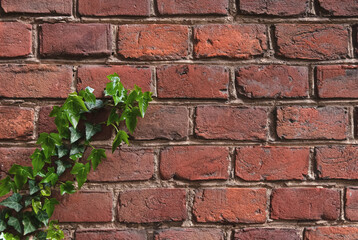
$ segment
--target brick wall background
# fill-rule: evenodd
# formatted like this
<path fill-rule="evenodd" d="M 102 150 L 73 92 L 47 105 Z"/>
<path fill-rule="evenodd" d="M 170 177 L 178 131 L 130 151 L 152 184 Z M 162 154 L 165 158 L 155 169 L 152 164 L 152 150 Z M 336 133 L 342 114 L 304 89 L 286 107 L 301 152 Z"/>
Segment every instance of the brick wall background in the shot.
<path fill-rule="evenodd" d="M 106 81 L 105 75 L 117 72 L 126 86 L 131 88 L 135 83 L 155 94 L 155 101 L 150 106 L 145 120 L 140 122 L 130 147 L 125 146 L 113 154 L 108 150 L 108 158 L 91 177 L 80 193 L 64 197 L 55 214 L 61 221 L 69 239 L 154 239 L 205 240 L 292 239 L 358 239 L 358 144 L 357 118 L 358 92 L 357 40 L 358 4 L 355 0 L 239 0 L 0 0 L 0 154 L 1 168 L 7 169 L 14 163 L 30 164 L 29 156 L 34 148 L 39 132 L 54 130 L 54 125 L 48 115 L 53 105 L 61 104 L 69 92 L 88 86 L 95 88 L 97 97 L 101 97 Z M 110 147 L 112 132 L 107 129 L 97 140 L 96 145 Z"/>

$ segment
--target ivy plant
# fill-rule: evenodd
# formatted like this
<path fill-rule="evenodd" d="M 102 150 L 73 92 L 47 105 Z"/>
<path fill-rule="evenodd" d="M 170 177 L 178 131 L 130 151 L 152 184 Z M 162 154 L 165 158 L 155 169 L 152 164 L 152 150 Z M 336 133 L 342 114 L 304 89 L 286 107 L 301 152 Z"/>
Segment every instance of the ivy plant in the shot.
<path fill-rule="evenodd" d="M 112 146 L 112 153 L 123 143 L 129 144 L 128 132 L 133 133 L 136 127 L 138 117 L 144 117 L 149 103 L 152 99 L 152 92 L 144 92 L 137 86 L 132 90 L 127 90 L 122 84 L 118 75 L 114 74 L 106 77 L 111 81 L 106 86 L 104 93 L 108 98 L 103 100 L 97 99 L 93 93 L 94 89 L 88 87 L 84 90 L 70 94 L 61 107 L 55 106 L 50 114 L 53 118 L 58 131 L 54 133 L 40 133 L 37 143 L 41 147 L 36 149 L 30 157 L 32 163 L 32 167 L 15 164 L 8 171 L 4 171 L 5 177 L 0 180 L 0 196 L 8 196 L 0 204 L 4 207 L 0 214 L 0 240 L 13 240 L 26 239 L 43 240 L 48 239 L 55 240 L 64 239 L 64 234 L 55 221 L 50 221 L 55 207 L 60 202 L 52 196 L 55 191 L 59 191 L 61 195 L 74 193 L 81 188 L 86 181 L 89 173 L 93 168 L 94 172 L 98 166 L 106 157 L 105 149 L 97 148 L 90 143 L 94 135 L 100 132 L 103 126 L 112 126 L 115 130 L 115 136 Z M 110 112 L 108 119 L 103 122 L 94 124 L 87 119 L 103 108 L 109 108 Z M 61 177 L 65 172 L 67 168 L 77 181 L 61 181 Z M 125 125 L 128 131 L 123 129 Z"/>

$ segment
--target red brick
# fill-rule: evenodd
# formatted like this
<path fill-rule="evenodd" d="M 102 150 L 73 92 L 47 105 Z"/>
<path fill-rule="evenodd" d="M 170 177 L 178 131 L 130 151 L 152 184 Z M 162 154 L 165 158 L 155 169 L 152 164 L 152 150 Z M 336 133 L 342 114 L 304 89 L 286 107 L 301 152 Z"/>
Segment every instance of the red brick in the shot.
<path fill-rule="evenodd" d="M 0 65 L 0 96 L 14 98 L 12 97 L 21 98 L 66 98 L 71 91 L 72 79 L 73 72 L 72 71 L 72 67 L 66 66 L 42 65 Z"/>
<path fill-rule="evenodd" d="M 157 4 L 158 10 L 161 15 L 186 15 L 190 14 L 197 15 L 203 15 L 207 14 L 216 15 L 227 15 L 229 6 L 228 4 L 228 0 L 199 0 L 201 1 L 193 0 L 182 1 L 172 0 L 157 0 Z"/>
<path fill-rule="evenodd" d="M 308 173 L 309 157 L 310 149 L 306 147 L 272 147 L 250 146 L 245 147 L 238 147 L 236 153 L 236 161 L 235 172 L 237 176 L 246 181 L 262 181 L 266 180 L 270 181 L 275 180 L 304 180 Z"/>
<path fill-rule="evenodd" d="M 357 174 L 358 166 L 358 146 L 326 146 L 322 147 L 316 147 L 316 157 L 318 176 L 324 179 L 358 179 L 358 172 Z"/>
<path fill-rule="evenodd" d="M 234 236 L 234 240 L 251 240 L 255 239 L 270 240 L 299 240 L 301 239 L 298 231 L 294 229 L 289 229 L 269 228 L 247 228 L 239 230 L 236 231 Z"/>
<path fill-rule="evenodd" d="M 258 14 L 278 16 L 301 16 L 305 14 L 308 6 L 309 2 L 308 0 L 284 0 L 280 1 L 262 0 L 255 1 L 249 0 L 240 0 L 239 8 L 242 13 L 247 14 Z"/>
<path fill-rule="evenodd" d="M 185 58 L 188 54 L 188 27 L 179 25 L 157 24 L 152 24 L 150 25 L 123 25 L 119 26 L 118 35 L 118 54 L 127 59 L 152 60 L 157 60 L 170 59 L 172 60 Z"/>
<path fill-rule="evenodd" d="M 172 228 L 168 229 L 162 230 L 155 232 L 155 240 L 168 240 L 172 239 L 179 240 L 204 240 L 202 239 L 209 240 L 224 240 L 224 236 L 223 232 L 219 229 L 211 228 Z"/>
<path fill-rule="evenodd" d="M 153 176 L 154 172 L 154 154 L 152 150 L 144 149 L 133 148 L 125 149 L 121 148 L 113 153 L 111 150 L 106 150 L 107 159 L 103 160 L 101 164 L 98 167 L 96 171 L 92 172 L 88 175 L 88 181 L 104 181 L 108 182 L 123 181 L 148 180 Z"/>
<path fill-rule="evenodd" d="M 5 171 L 11 170 L 10 169 L 13 164 L 18 164 L 24 166 L 31 166 L 31 161 L 30 157 L 34 151 L 36 149 L 34 148 L 26 148 L 22 147 L 6 148 L 2 147 L 1 149 L 0 147 L 0 170 Z M 0 178 L 4 177 L 1 172 L 0 173 Z"/>
<path fill-rule="evenodd" d="M 308 67 L 279 65 L 271 65 L 265 66 L 255 65 L 253 66 L 240 67 L 236 73 L 236 81 L 238 88 L 238 92 L 247 97 L 252 98 L 303 98 L 308 97 Z"/>
<path fill-rule="evenodd" d="M 340 195 L 339 190 L 319 188 L 281 188 L 273 190 L 271 202 L 271 219 L 290 220 L 338 220 L 340 213 Z"/>
<path fill-rule="evenodd" d="M 288 107 L 279 107 L 277 110 L 277 133 L 280 139 L 329 139 L 342 140 L 347 138 L 348 132 L 348 127 L 349 123 L 347 109 L 343 107 L 334 107 L 330 106 L 322 107 L 312 107 L 290 106 Z"/>
<path fill-rule="evenodd" d="M 354 188 L 348 188 L 346 192 L 345 211 L 345 218 L 351 221 L 358 221 L 358 214 L 357 210 L 358 206 L 358 189 Z"/>
<path fill-rule="evenodd" d="M 0 139 L 31 140 L 34 130 L 34 110 L 31 108 L 27 108 L 7 106 L 0 106 Z"/>
<path fill-rule="evenodd" d="M 120 76 L 120 80 L 127 89 L 133 89 L 135 84 L 136 85 L 142 88 L 142 91 L 153 91 L 152 86 L 151 75 L 151 71 L 149 67 L 125 66 L 80 66 L 78 69 L 78 79 L 77 90 L 83 89 L 89 86 L 94 89 L 95 89 L 94 94 L 98 97 L 104 97 L 103 91 L 106 87 L 106 84 L 110 81 L 105 77 L 111 74 L 116 73 Z"/>
<path fill-rule="evenodd" d="M 266 221 L 266 189 L 230 188 L 225 189 L 206 189 L 197 191 L 194 202 L 193 211 L 196 221 L 201 222 L 220 222 L 243 223 L 262 223 Z"/>
<path fill-rule="evenodd" d="M 134 133 L 135 139 L 140 140 L 162 139 L 173 140 L 182 140 L 187 138 L 189 129 L 189 112 L 186 107 L 178 106 L 170 106 L 150 105 L 148 108 L 144 119 L 139 119 L 137 127 Z"/>
<path fill-rule="evenodd" d="M 111 222 L 112 218 L 112 193 L 107 191 L 99 192 L 87 192 L 83 191 L 74 194 L 68 195 L 64 195 L 59 198 L 60 204 L 56 206 L 52 219 L 57 219 L 61 222 Z"/>
<path fill-rule="evenodd" d="M 278 47 L 277 52 L 278 56 L 296 59 L 319 60 L 324 60 L 343 59 L 348 57 L 348 49 L 349 35 L 347 26 L 343 25 L 331 24 L 281 24 L 276 26 L 276 31 L 275 31 Z"/>
<path fill-rule="evenodd" d="M 158 189 L 154 188 L 152 189 L 130 190 L 122 192 L 119 197 L 118 214 L 119 222 L 140 223 L 157 222 L 182 221 L 187 218 L 186 207 L 186 193 L 184 189 Z"/>
<path fill-rule="evenodd" d="M 173 66 L 164 66 L 157 68 L 157 80 L 158 98 L 207 98 L 228 99 L 229 70 L 227 68 L 219 66 L 193 65 L 177 65 Z"/>
<path fill-rule="evenodd" d="M 229 155 L 228 148 L 219 147 L 197 146 L 189 146 L 181 147 L 181 146 L 168 148 L 162 151 L 160 157 L 160 173 L 164 179 L 169 179 L 173 178 L 189 180 L 201 180 L 224 179 L 228 179 Z"/>
<path fill-rule="evenodd" d="M 330 226 L 328 227 L 324 227 L 310 228 L 306 229 L 304 237 L 304 240 L 354 240 L 358 239 L 358 229 L 357 227 L 335 226 Z"/>
<path fill-rule="evenodd" d="M 30 24 L 26 24 L 18 22 L 0 22 L 0 57 L 23 57 L 29 55 L 32 51 L 32 27 Z"/>
<path fill-rule="evenodd" d="M 78 10 L 80 14 L 84 16 L 104 16 L 102 17 L 111 16 L 149 16 L 150 12 L 150 0 L 133 0 L 129 1 L 123 0 L 79 0 L 78 5 Z"/>
<path fill-rule="evenodd" d="M 40 108 L 38 119 L 38 133 L 46 132 L 47 133 L 57 132 L 57 128 L 54 121 L 55 119 L 56 118 L 52 117 L 49 116 L 53 108 L 52 106 L 45 106 Z"/>
<path fill-rule="evenodd" d="M 266 26 L 262 25 L 224 25 L 213 24 L 209 25 L 203 25 L 194 28 L 194 54 L 197 59 L 202 57 L 206 58 L 215 57 L 236 58 L 247 59 L 257 56 L 262 56 L 267 48 Z"/>
<path fill-rule="evenodd" d="M 334 0 L 318 0 L 318 11 L 320 15 L 329 16 L 344 16 L 351 17 L 358 16 L 358 5 L 357 1 L 353 0 L 342 0 L 338 1 Z"/>
<path fill-rule="evenodd" d="M 50 0 L 52 1 L 44 0 L 1 0 L 1 6 L 4 10 L 5 13 L 17 13 L 40 14 L 71 15 L 72 11 L 72 0 Z"/>
<path fill-rule="evenodd" d="M 318 94 L 320 98 L 357 98 L 358 94 L 358 84 L 356 80 L 358 75 L 358 70 L 357 66 L 337 65 L 331 66 L 317 66 L 317 80 Z"/>
<path fill-rule="evenodd" d="M 111 30 L 109 24 L 98 24 L 94 23 L 90 24 L 70 23 L 58 23 L 54 24 L 42 24 L 39 36 L 40 38 L 40 53 L 42 57 L 50 58 L 71 57 L 103 57 L 111 54 Z"/>
<path fill-rule="evenodd" d="M 268 113 L 266 108 L 256 107 L 245 107 L 247 108 L 239 107 L 215 106 L 198 106 L 196 112 L 196 119 L 195 132 L 197 136 L 207 139 L 217 139 L 240 140 L 265 140 L 267 132 L 267 117 Z"/>
<path fill-rule="evenodd" d="M 145 231 L 141 230 L 142 231 L 130 230 L 102 230 L 90 231 L 82 230 L 76 232 L 76 240 L 105 240 L 112 239 L 133 240 L 145 240 L 147 239 Z"/>

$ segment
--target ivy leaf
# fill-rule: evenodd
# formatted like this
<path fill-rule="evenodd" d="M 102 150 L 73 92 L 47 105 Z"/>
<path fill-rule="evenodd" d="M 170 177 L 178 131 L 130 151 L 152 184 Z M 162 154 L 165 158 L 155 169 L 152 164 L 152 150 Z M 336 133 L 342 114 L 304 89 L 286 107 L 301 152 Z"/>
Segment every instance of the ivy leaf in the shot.
<path fill-rule="evenodd" d="M 46 186 L 40 185 L 41 193 L 42 196 L 51 196 L 51 190 L 50 186 Z"/>
<path fill-rule="evenodd" d="M 64 193 L 72 194 L 76 192 L 75 190 L 74 183 L 71 181 L 66 181 L 66 182 L 61 184 L 60 189 L 61 196 L 62 195 L 66 194 Z"/>
<path fill-rule="evenodd" d="M 128 144 L 129 144 L 128 137 L 129 137 L 127 133 L 125 131 L 121 130 L 119 130 L 113 142 L 112 149 L 112 154 L 121 143 L 123 141 Z"/>
<path fill-rule="evenodd" d="M 71 149 L 70 152 L 70 156 L 74 155 L 78 153 L 84 153 L 85 147 L 82 145 L 73 144 Z"/>
<path fill-rule="evenodd" d="M 58 225 L 55 225 L 54 221 L 51 221 L 50 224 L 49 228 L 45 231 L 47 231 L 47 239 L 56 240 L 60 240 L 64 239 L 64 234 L 62 230 L 61 231 Z"/>
<path fill-rule="evenodd" d="M 105 95 L 108 96 L 112 96 L 113 99 L 116 106 L 117 104 L 121 102 L 121 103 L 125 103 L 127 96 L 127 91 L 124 87 L 122 83 L 120 81 L 118 74 L 114 73 L 116 74 L 110 75 L 109 75 L 106 77 L 112 81 L 106 84 Z"/>
<path fill-rule="evenodd" d="M 22 229 L 20 221 L 16 218 L 11 216 L 8 221 L 8 225 L 13 227 L 15 230 L 21 234 L 22 234 Z"/>
<path fill-rule="evenodd" d="M 56 183 L 58 179 L 58 175 L 55 173 L 55 169 L 52 167 L 48 169 L 48 173 L 45 176 L 40 183 L 51 183 L 51 184 L 53 187 Z"/>
<path fill-rule="evenodd" d="M 52 199 L 45 199 L 44 206 L 43 205 L 43 210 L 45 210 L 49 218 L 51 217 L 54 211 L 55 205 L 59 204 L 59 202 L 54 198 L 50 198 Z"/>
<path fill-rule="evenodd" d="M 146 92 L 144 93 L 137 99 L 139 108 L 140 109 L 141 117 L 144 118 L 146 111 L 148 107 L 150 101 L 152 101 L 152 93 L 150 92 Z"/>
<path fill-rule="evenodd" d="M 81 90 L 79 93 L 79 95 L 83 97 L 85 100 L 85 101 L 90 103 L 95 104 L 96 100 L 96 98 L 94 94 L 93 93 L 94 89 L 90 88 L 91 87 L 86 87 L 86 89 L 85 90 Z"/>
<path fill-rule="evenodd" d="M 30 195 L 32 195 L 38 192 L 39 190 L 40 192 L 40 189 L 36 183 L 36 181 L 34 180 L 29 180 L 29 183 Z"/>
<path fill-rule="evenodd" d="M 33 173 L 36 176 L 39 171 L 44 167 L 45 163 L 45 156 L 43 152 L 38 149 L 36 149 L 32 155 L 29 157 L 32 159 Z"/>
<path fill-rule="evenodd" d="M 47 213 L 45 212 L 47 211 L 40 210 L 36 215 L 37 220 L 38 220 L 44 224 L 46 226 L 47 226 L 49 219 L 49 217 Z"/>
<path fill-rule="evenodd" d="M 93 111 L 93 110 L 102 108 L 104 106 L 104 102 L 101 100 L 100 99 L 96 99 L 96 100 L 95 104 L 87 102 L 85 102 L 85 104 L 87 108 L 89 111 Z"/>
<path fill-rule="evenodd" d="M 41 231 L 39 231 L 36 236 L 34 236 L 33 240 L 46 240 L 46 238 L 47 234 L 45 232 Z"/>
<path fill-rule="evenodd" d="M 128 107 L 128 105 L 132 106 L 138 95 L 138 92 L 134 90 L 132 91 L 131 92 L 126 100 L 126 102 L 125 102 Z"/>
<path fill-rule="evenodd" d="M 97 124 L 98 125 L 94 125 L 89 123 L 85 123 L 85 128 L 86 140 L 88 141 L 97 133 L 101 131 L 101 125 Z"/>
<path fill-rule="evenodd" d="M 38 201 L 34 199 L 32 199 L 32 207 L 36 215 L 42 208 L 42 204 L 41 201 Z"/>
<path fill-rule="evenodd" d="M 135 107 L 131 109 L 127 109 L 124 113 L 124 117 L 126 121 L 126 126 L 132 135 L 136 127 L 138 119 L 137 121 L 137 117 L 142 115 L 138 107 Z"/>
<path fill-rule="evenodd" d="M 31 233 L 37 230 L 37 229 L 33 224 L 31 220 L 28 216 L 25 216 L 23 220 L 22 221 L 24 228 L 24 235 L 29 234 L 27 233 Z"/>
<path fill-rule="evenodd" d="M 81 133 L 72 127 L 69 127 L 70 133 L 70 137 L 71 135 L 70 140 L 71 144 L 75 142 L 81 138 L 82 137 Z"/>
<path fill-rule="evenodd" d="M 62 146 L 57 146 L 57 150 L 58 158 L 61 158 L 69 154 L 69 151 L 65 146 L 61 145 Z"/>
<path fill-rule="evenodd" d="M 62 137 L 66 139 L 70 138 L 69 137 L 69 130 L 68 132 L 69 125 L 69 121 L 68 121 L 66 113 L 63 110 L 63 109 L 57 106 L 54 106 L 52 112 L 50 113 L 50 117 L 56 117 L 55 120 L 55 124 L 60 135 Z"/>
<path fill-rule="evenodd" d="M 107 126 L 112 125 L 110 124 L 114 123 L 118 125 L 120 121 L 120 119 L 117 113 L 117 109 L 115 108 L 114 107 L 111 111 L 107 121 Z"/>
<path fill-rule="evenodd" d="M 7 227 L 6 221 L 4 219 L 0 219 L 0 232 L 4 231 Z"/>
<path fill-rule="evenodd" d="M 70 94 L 63 106 L 62 108 L 67 117 L 68 121 L 71 123 L 74 128 L 77 128 L 78 123 L 80 119 L 80 114 L 83 112 L 87 112 L 88 110 L 81 96 L 77 96 L 77 94 L 75 93 L 71 93 L 73 94 Z"/>
<path fill-rule="evenodd" d="M 94 172 L 101 161 L 102 159 L 106 159 L 105 149 L 93 149 L 90 154 L 87 160 L 92 162 L 92 166 L 94 170 Z"/>
<path fill-rule="evenodd" d="M 64 173 L 66 169 L 72 166 L 72 165 L 67 162 L 61 161 L 62 160 L 59 160 L 55 161 L 55 162 L 57 166 L 56 172 L 58 176 L 60 176 Z"/>
<path fill-rule="evenodd" d="M 28 179 L 28 178 L 33 179 L 33 171 L 31 167 L 25 167 L 20 165 L 14 164 L 9 171 L 10 174 L 14 174 L 14 181 L 17 188 L 20 189 L 24 186 L 23 185 L 27 183 Z"/>
<path fill-rule="evenodd" d="M 78 159 L 83 157 L 83 154 L 81 153 L 77 153 L 75 154 L 70 156 L 70 160 L 71 159 L 75 161 Z"/>
<path fill-rule="evenodd" d="M 7 177 L 1 180 L 0 181 L 0 197 L 1 197 L 7 194 L 11 191 L 11 189 L 15 187 L 14 185 L 15 185 L 14 183 L 8 175 Z"/>
<path fill-rule="evenodd" d="M 23 207 L 20 203 L 22 196 L 18 193 L 14 193 L 13 195 L 7 198 L 1 202 L 0 201 L 0 205 L 13 209 L 17 212 L 19 212 Z"/>
<path fill-rule="evenodd" d="M 71 174 L 72 174 L 76 175 L 76 179 L 78 183 L 78 188 L 80 189 L 85 182 L 86 182 L 87 178 L 87 174 L 89 173 L 90 169 L 90 163 L 85 164 L 85 165 L 81 163 L 76 163 L 73 168 L 71 172 Z"/>
<path fill-rule="evenodd" d="M 55 148 L 57 144 L 59 146 L 62 145 L 61 138 L 59 134 L 53 133 L 47 134 L 49 133 L 41 133 L 39 138 L 38 139 L 37 144 L 41 144 L 45 157 L 48 158 L 53 155 L 55 154 Z"/>
<path fill-rule="evenodd" d="M 0 240 L 20 240 L 20 237 L 16 236 L 12 235 L 14 234 L 8 233 L 3 233 L 3 231 L 0 235 Z"/>

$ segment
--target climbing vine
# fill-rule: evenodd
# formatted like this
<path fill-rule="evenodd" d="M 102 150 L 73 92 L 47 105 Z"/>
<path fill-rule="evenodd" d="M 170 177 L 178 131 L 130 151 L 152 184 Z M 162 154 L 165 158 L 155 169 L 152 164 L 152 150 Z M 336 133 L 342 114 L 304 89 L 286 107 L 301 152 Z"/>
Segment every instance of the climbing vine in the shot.
<path fill-rule="evenodd" d="M 55 221 L 49 221 L 58 202 L 52 193 L 59 190 L 61 195 L 74 193 L 81 188 L 86 181 L 88 174 L 93 168 L 94 172 L 98 166 L 106 157 L 105 150 L 92 145 L 91 141 L 94 135 L 100 132 L 103 126 L 112 126 L 115 130 L 116 134 L 112 144 L 112 153 L 123 143 L 129 144 L 127 131 L 121 129 L 122 121 L 130 133 L 133 133 L 136 127 L 138 117 L 144 117 L 148 104 L 152 100 L 150 92 L 144 92 L 137 86 L 132 90 L 127 90 L 122 84 L 118 75 L 114 74 L 106 77 L 111 81 L 106 86 L 104 93 L 110 98 L 105 100 L 97 99 L 93 93 L 94 89 L 89 87 L 78 92 L 71 93 L 61 107 L 55 106 L 50 114 L 54 119 L 58 133 L 40 133 L 37 142 L 42 148 L 36 149 L 30 157 L 32 161 L 32 167 L 15 164 L 7 171 L 3 171 L 6 175 L 0 182 L 0 196 L 9 196 L 0 203 L 4 208 L 0 213 L 0 240 L 18 240 L 23 238 L 27 239 L 42 240 L 48 239 L 55 240 L 64 239 L 64 234 Z M 105 108 L 110 108 L 110 113 L 107 121 L 95 124 L 88 121 L 88 117 Z M 76 181 L 61 181 L 60 177 L 65 173 L 66 169 L 75 177 Z"/>

